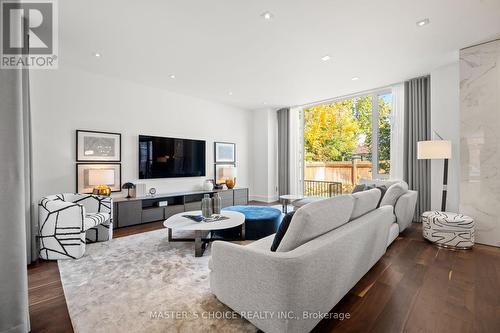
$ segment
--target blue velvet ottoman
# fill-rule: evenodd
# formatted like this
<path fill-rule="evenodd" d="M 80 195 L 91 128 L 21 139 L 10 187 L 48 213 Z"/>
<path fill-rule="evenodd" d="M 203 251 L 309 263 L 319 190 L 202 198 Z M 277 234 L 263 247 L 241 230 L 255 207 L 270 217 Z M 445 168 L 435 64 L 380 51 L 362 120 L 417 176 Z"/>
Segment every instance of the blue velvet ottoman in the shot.
<path fill-rule="evenodd" d="M 276 232 L 282 220 L 282 215 L 280 210 L 275 208 L 263 206 L 233 206 L 222 209 L 222 215 L 224 210 L 235 211 L 239 212 L 245 215 L 245 239 L 250 240 L 255 240 L 263 238 Z M 215 232 L 216 235 L 225 238 L 235 239 L 240 237 L 241 227 L 231 228 L 232 229 L 219 230 Z"/>

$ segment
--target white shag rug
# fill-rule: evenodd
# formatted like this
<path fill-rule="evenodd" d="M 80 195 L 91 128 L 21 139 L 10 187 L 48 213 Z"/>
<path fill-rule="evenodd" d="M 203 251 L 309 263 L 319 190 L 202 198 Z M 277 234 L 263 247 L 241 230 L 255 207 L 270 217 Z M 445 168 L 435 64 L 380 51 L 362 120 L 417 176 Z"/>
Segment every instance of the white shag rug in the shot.
<path fill-rule="evenodd" d="M 210 291 L 208 261 L 210 257 L 210 246 L 202 257 L 194 258 L 194 244 L 177 242 L 169 243 L 167 239 L 167 230 L 163 229 L 88 245 L 84 257 L 76 260 L 60 260 L 58 264 L 67 304 L 74 329 L 76 333 L 98 332 L 256 332 L 257 330 L 252 324 L 238 316 L 234 320 L 229 308 L 217 300 Z M 220 316 L 224 319 L 214 319 Z"/>

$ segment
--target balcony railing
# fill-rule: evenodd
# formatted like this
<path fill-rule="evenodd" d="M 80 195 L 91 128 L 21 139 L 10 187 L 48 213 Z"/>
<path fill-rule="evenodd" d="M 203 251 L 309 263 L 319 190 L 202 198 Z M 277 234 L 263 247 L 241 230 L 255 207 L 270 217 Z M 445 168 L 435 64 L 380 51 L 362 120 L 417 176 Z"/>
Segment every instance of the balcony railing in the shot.
<path fill-rule="evenodd" d="M 304 196 L 312 196 L 331 197 L 342 194 L 342 183 L 340 182 L 321 181 L 311 180 L 304 180 Z"/>

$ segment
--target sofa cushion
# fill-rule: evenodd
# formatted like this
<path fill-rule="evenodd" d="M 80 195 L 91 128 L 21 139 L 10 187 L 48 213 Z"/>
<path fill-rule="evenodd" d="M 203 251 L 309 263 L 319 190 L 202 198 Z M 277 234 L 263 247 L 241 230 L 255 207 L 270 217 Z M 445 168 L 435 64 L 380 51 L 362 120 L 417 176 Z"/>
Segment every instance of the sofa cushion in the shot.
<path fill-rule="evenodd" d="M 300 208 L 296 211 L 288 229 L 278 247 L 276 252 L 285 252 L 290 251 L 313 239 L 330 231 L 348 222 L 352 212 L 354 203 L 354 199 L 352 195 L 343 195 L 332 198 L 322 200 L 310 203 Z"/>
<path fill-rule="evenodd" d="M 271 251 L 275 252 L 277 249 L 281 241 L 286 233 L 291 222 L 294 214 L 295 214 L 295 211 L 289 213 L 284 216 L 276 233 L 272 244 L 271 247 Z"/>
<path fill-rule="evenodd" d="M 406 193 L 408 189 L 406 185 L 406 187 L 401 183 L 397 183 L 392 185 L 387 189 L 387 190 L 385 194 L 380 203 L 381 206 L 388 205 L 393 206 L 394 208 L 399 197 Z"/>
<path fill-rule="evenodd" d="M 312 202 L 316 202 L 318 201 L 325 200 L 325 198 L 324 197 L 314 196 L 309 196 L 302 199 L 296 200 L 291 203 L 292 206 L 297 209 L 298 208 L 302 207 Z"/>
<path fill-rule="evenodd" d="M 352 196 L 354 199 L 354 206 L 351 215 L 350 220 L 355 219 L 375 209 L 376 209 L 381 197 L 381 190 L 374 188 L 372 189 L 352 194 Z"/>

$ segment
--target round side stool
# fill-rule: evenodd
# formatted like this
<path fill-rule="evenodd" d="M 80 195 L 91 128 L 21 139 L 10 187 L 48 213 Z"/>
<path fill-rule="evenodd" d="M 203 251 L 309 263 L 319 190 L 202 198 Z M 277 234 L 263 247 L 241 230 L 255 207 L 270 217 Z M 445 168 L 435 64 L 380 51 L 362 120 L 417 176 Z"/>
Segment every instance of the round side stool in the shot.
<path fill-rule="evenodd" d="M 474 239 L 475 225 L 474 221 L 471 217 L 455 213 L 435 211 L 429 211 L 422 214 L 423 232 L 423 237 L 433 243 L 444 248 L 459 249 L 469 249 L 473 247 L 474 243 Z"/>

